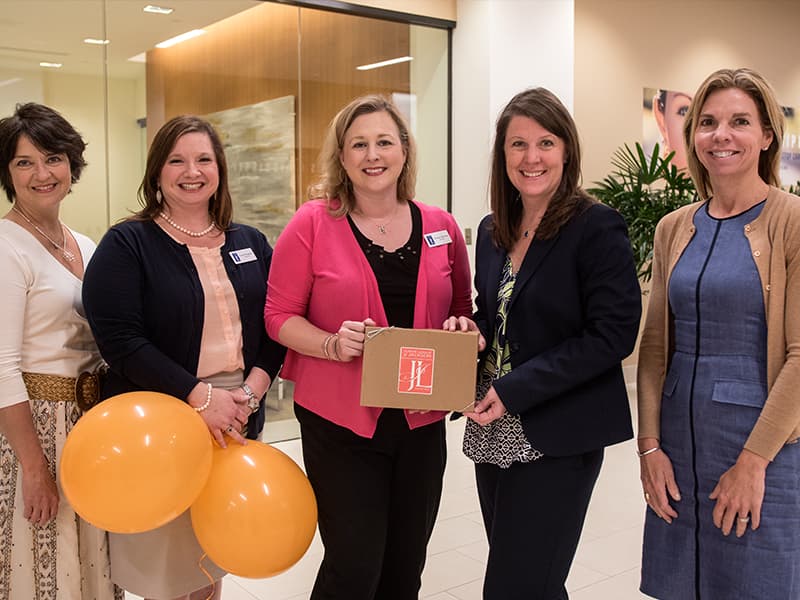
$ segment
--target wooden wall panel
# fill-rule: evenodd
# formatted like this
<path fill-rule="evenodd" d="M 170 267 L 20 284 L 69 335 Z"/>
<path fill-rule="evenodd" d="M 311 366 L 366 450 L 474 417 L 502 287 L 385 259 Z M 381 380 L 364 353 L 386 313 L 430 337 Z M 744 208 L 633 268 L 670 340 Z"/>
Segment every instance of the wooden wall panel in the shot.
<path fill-rule="evenodd" d="M 167 49 L 155 49 L 147 53 L 147 128 L 149 141 L 165 120 L 179 114 L 205 114 L 288 95 L 295 95 L 297 112 L 296 127 L 297 202 L 302 202 L 313 177 L 312 172 L 328 123 L 338 110 L 356 96 L 369 93 L 409 92 L 409 63 L 367 71 L 357 71 L 356 66 L 409 54 L 409 25 L 265 2 L 239 14 L 206 27 L 207 34 Z"/>

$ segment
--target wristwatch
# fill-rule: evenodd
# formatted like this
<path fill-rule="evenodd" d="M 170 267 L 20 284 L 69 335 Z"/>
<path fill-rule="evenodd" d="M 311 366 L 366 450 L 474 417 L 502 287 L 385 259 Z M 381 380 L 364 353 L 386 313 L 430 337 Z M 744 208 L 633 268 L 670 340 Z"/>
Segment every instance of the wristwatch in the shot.
<path fill-rule="evenodd" d="M 255 412 L 259 409 L 260 402 L 250 387 L 247 383 L 243 383 L 239 386 L 245 393 L 248 397 L 248 406 L 253 414 Z"/>

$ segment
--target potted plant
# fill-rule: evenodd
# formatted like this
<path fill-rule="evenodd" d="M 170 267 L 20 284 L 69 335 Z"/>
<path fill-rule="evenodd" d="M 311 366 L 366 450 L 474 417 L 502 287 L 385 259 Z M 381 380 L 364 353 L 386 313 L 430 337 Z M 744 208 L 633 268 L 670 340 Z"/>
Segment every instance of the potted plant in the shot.
<path fill-rule="evenodd" d="M 613 171 L 588 191 L 605 204 L 617 209 L 626 221 L 639 277 L 644 282 L 649 281 L 652 274 L 651 263 L 653 251 L 653 239 L 656 225 L 663 216 L 676 209 L 695 200 L 696 192 L 692 181 L 688 174 L 671 163 L 674 152 L 662 157 L 657 143 L 649 157 L 638 142 L 633 149 L 627 144 L 617 149 L 612 158 Z"/>

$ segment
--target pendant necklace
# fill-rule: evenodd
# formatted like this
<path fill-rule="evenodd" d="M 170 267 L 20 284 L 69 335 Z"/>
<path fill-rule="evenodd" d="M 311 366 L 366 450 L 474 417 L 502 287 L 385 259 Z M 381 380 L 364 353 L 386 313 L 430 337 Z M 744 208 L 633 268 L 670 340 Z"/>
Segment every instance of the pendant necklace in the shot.
<path fill-rule="evenodd" d="M 159 215 L 170 225 L 177 230 L 191 237 L 199 238 L 204 236 L 214 229 L 216 225 L 212 218 L 210 225 L 202 231 L 196 232 L 183 227 L 174 221 L 162 210 Z"/>
<path fill-rule="evenodd" d="M 14 211 L 21 215 L 24 220 L 28 223 L 42 236 L 53 245 L 54 248 L 60 251 L 64 259 L 70 262 L 75 261 L 75 254 L 66 248 L 67 239 L 65 230 L 63 225 L 59 220 L 59 224 L 61 228 L 63 239 L 60 245 L 49 236 L 28 216 L 15 204 L 11 206 Z"/>
<path fill-rule="evenodd" d="M 389 219 L 383 223 L 376 223 L 374 218 L 368 216 L 359 211 L 359 214 L 365 218 L 373 222 L 376 227 L 381 235 L 387 235 L 387 229 L 386 229 L 396 216 L 399 209 L 399 205 L 396 205 L 395 209 L 393 213 Z"/>

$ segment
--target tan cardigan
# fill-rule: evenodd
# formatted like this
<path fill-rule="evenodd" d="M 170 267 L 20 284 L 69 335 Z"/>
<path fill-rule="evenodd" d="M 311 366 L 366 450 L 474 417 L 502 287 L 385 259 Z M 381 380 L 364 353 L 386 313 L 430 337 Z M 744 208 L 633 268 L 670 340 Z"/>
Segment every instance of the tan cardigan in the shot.
<path fill-rule="evenodd" d="M 800 436 L 800 198 L 772 186 L 760 216 L 744 226 L 762 285 L 767 327 L 767 372 L 768 396 L 758 420 L 743 447 L 771 461 L 785 443 L 797 441 Z M 658 224 L 655 232 L 651 292 L 639 353 L 637 381 L 639 421 L 638 438 L 660 438 L 660 409 L 663 384 L 669 362 L 673 342 L 669 335 L 672 331 L 667 289 L 672 270 L 694 234 L 693 216 L 705 202 L 699 202 L 681 208 L 665 216 Z"/>

